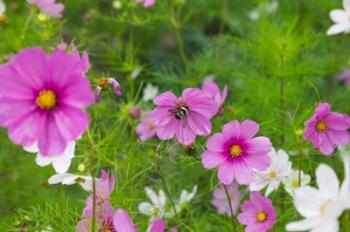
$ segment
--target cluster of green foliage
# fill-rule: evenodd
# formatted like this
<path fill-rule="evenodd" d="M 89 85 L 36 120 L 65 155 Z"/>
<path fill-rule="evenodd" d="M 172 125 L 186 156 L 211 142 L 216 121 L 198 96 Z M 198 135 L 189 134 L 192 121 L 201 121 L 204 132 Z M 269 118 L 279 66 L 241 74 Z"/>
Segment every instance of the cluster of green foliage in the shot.
<path fill-rule="evenodd" d="M 157 85 L 161 91 L 170 90 L 178 94 L 186 87 L 199 86 L 206 76 L 213 74 L 222 88 L 225 83 L 229 88 L 229 96 L 224 106 L 225 114 L 213 118 L 213 132 L 220 131 L 223 124 L 231 120 L 253 119 L 261 125 L 260 134 L 270 137 L 275 147 L 297 152 L 296 156 L 291 157 L 294 168 L 299 168 L 311 175 L 314 183 L 314 173 L 318 163 L 329 163 L 336 171 L 339 177 L 343 178 L 342 164 L 338 156 L 333 159 L 323 156 L 307 142 L 303 142 L 298 131 L 303 129 L 303 124 L 312 114 L 317 103 L 324 101 L 330 102 L 335 111 L 350 113 L 350 89 L 337 80 L 337 74 L 348 66 L 350 50 L 346 35 L 328 37 L 325 33 L 331 23 L 328 16 L 330 10 L 341 6 L 341 0 L 308 0 L 281 1 L 278 10 L 272 14 L 261 14 L 259 21 L 251 21 L 247 15 L 252 9 L 260 6 L 267 1 L 221 0 L 158 0 L 154 7 L 146 9 L 132 0 L 121 0 L 119 9 L 112 8 L 113 0 L 59 0 L 65 4 L 64 18 L 60 21 L 39 17 L 36 9 L 25 4 L 23 0 L 7 0 L 7 21 L 0 25 L 0 62 L 5 63 L 9 56 L 27 47 L 40 46 L 51 52 L 61 41 L 74 41 L 80 50 L 88 50 L 91 59 L 90 80 L 94 87 L 101 76 L 113 76 L 120 82 L 123 96 L 117 99 L 111 91 L 103 92 L 102 102 L 88 108 L 91 119 L 90 129 L 79 142 L 70 172 L 78 173 L 78 164 L 84 164 L 88 173 L 105 169 L 116 174 L 116 188 L 111 197 L 111 203 L 116 208 L 125 207 L 143 232 L 150 219 L 137 213 L 137 205 L 146 199 L 144 187 L 163 188 L 160 176 L 165 179 L 173 196 L 179 196 L 182 189 L 190 190 L 194 185 L 198 185 L 198 194 L 182 213 L 166 223 L 176 225 L 180 231 L 231 231 L 231 225 L 228 218 L 217 213 L 210 203 L 212 191 L 219 184 L 214 170 L 209 171 L 203 168 L 200 160 L 207 138 L 198 138 L 193 152 L 189 152 L 174 141 L 161 142 L 156 139 L 145 142 L 138 141 L 134 129 L 139 121 L 130 115 L 130 107 L 137 106 L 144 110 L 152 109 L 153 103 L 141 101 L 142 89 L 147 82 Z M 9 141 L 6 130 L 0 129 L 0 231 L 42 231 L 50 225 L 54 231 L 74 231 L 88 193 L 75 186 L 48 185 L 47 180 L 55 172 L 51 166 L 42 168 L 35 165 L 35 155 L 30 155 Z M 300 218 L 293 206 L 291 198 L 281 188 L 270 196 L 277 210 L 277 222 L 272 231 L 283 231 L 286 223 Z M 137 68 L 142 72 L 135 80 L 129 76 Z M 350 223 L 346 222 L 342 224 L 343 232 Z M 243 231 L 243 227 L 237 223 L 237 231 Z M 160 153 L 156 148 L 160 144 Z"/>

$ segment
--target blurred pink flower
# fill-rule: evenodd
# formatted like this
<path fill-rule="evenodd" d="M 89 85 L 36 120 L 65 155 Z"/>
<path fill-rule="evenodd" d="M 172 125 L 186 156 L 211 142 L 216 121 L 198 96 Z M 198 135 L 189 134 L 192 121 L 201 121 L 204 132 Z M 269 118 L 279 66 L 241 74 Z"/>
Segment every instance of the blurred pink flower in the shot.
<path fill-rule="evenodd" d="M 121 89 L 120 91 L 120 86 L 119 82 L 114 79 L 115 78 L 110 77 L 106 78 L 104 77 L 99 79 L 98 85 L 95 91 L 95 99 L 98 103 L 101 99 L 101 91 L 105 89 L 110 85 L 113 87 L 114 91 L 117 96 L 121 96 L 122 94 Z"/>
<path fill-rule="evenodd" d="M 218 212 L 222 214 L 226 213 L 228 216 L 232 216 L 231 213 L 230 207 L 228 204 L 228 202 L 225 190 L 223 186 L 222 185 L 220 186 L 214 190 L 213 194 L 212 205 L 217 208 Z M 239 207 L 239 203 L 242 195 L 239 191 L 238 189 L 238 185 L 235 181 L 231 184 L 227 186 L 226 186 L 233 211 L 234 215 L 235 214 L 238 207 Z"/>
<path fill-rule="evenodd" d="M 130 109 L 130 113 L 133 118 L 139 118 L 141 115 L 141 111 L 139 107 L 135 106 Z"/>
<path fill-rule="evenodd" d="M 42 12 L 48 15 L 56 18 L 60 18 L 62 17 L 62 13 L 64 9 L 64 5 L 61 3 L 55 3 L 55 0 L 27 0 L 28 3 L 32 5 L 36 5 Z"/>
<path fill-rule="evenodd" d="M 180 143 L 186 146 L 193 143 L 197 135 L 208 136 L 211 131 L 212 126 L 210 120 L 217 112 L 218 108 L 216 103 L 211 99 L 201 90 L 194 88 L 188 88 L 183 91 L 182 96 L 178 98 L 171 92 L 166 92 L 161 94 L 154 99 L 154 103 L 158 106 L 149 114 L 152 120 L 157 129 L 157 136 L 162 140 L 168 140 L 175 136 Z"/>
<path fill-rule="evenodd" d="M 345 70 L 341 73 L 339 75 L 339 80 L 343 81 L 346 85 L 350 85 L 350 70 L 348 69 Z"/>
<path fill-rule="evenodd" d="M 259 131 L 259 125 L 255 122 L 251 120 L 246 120 L 241 123 L 237 121 L 232 121 L 224 125 L 222 133 L 216 133 L 212 136 L 210 138 L 206 146 L 206 150 L 202 155 L 202 163 L 204 167 L 210 169 L 218 166 L 218 177 L 221 183 L 228 185 L 232 183 L 233 179 L 236 179 L 239 184 L 251 184 L 254 180 L 254 169 L 261 171 L 266 170 L 269 166 L 271 161 L 268 155 L 272 148 L 272 145 L 269 138 L 265 137 L 253 137 Z"/>
<path fill-rule="evenodd" d="M 275 223 L 276 223 L 276 219 L 275 210 L 271 201 L 267 198 L 261 196 L 259 192 L 250 192 L 250 201 L 245 201 L 242 205 L 242 212 L 238 216 L 238 221 L 242 224 L 247 226 L 245 229 L 246 232 L 265 232 L 272 228 Z"/>
<path fill-rule="evenodd" d="M 139 137 L 142 141 L 146 141 L 146 140 L 150 139 L 155 136 L 157 131 L 155 126 L 152 121 L 150 116 L 148 112 L 142 120 L 141 123 L 137 125 L 136 130 L 137 133 Z"/>
<path fill-rule="evenodd" d="M 143 3 L 144 7 L 147 8 L 153 6 L 156 2 L 156 0 L 136 0 L 137 3 Z"/>
<path fill-rule="evenodd" d="M 316 109 L 314 115 L 307 121 L 305 123 L 306 128 L 304 134 L 304 140 L 310 140 L 316 148 L 320 150 L 320 152 L 326 155 L 330 155 L 333 153 L 335 146 L 342 146 L 346 145 L 350 143 L 350 133 L 347 131 L 350 127 L 350 118 L 348 115 L 330 111 L 331 107 L 328 103 L 320 103 Z"/>
<path fill-rule="evenodd" d="M 166 227 L 165 223 L 161 218 L 157 218 L 153 220 L 149 227 L 147 231 L 150 232 L 164 232 Z M 171 229 L 170 232 L 177 232 L 177 230 L 175 227 Z"/>
<path fill-rule="evenodd" d="M 101 178 L 97 179 L 96 180 L 96 196 L 100 199 L 107 199 L 112 192 L 114 191 L 115 183 L 115 177 L 112 173 L 109 177 L 108 174 L 105 170 L 102 170 L 101 174 Z"/>
<path fill-rule="evenodd" d="M 227 92 L 228 90 L 226 84 L 225 86 L 222 93 L 221 92 L 218 86 L 213 79 L 214 78 L 208 78 L 208 79 L 204 81 L 202 86 L 202 90 L 216 102 L 219 108 L 220 108 L 225 101 L 227 97 Z"/>
<path fill-rule="evenodd" d="M 44 50 L 40 48 L 29 48 L 23 50 L 7 63 L 0 66 L 0 127 L 4 127 L 8 129 L 9 137 L 15 143 L 27 147 L 37 144 L 40 154 L 44 156 L 60 156 L 65 150 L 69 143 L 78 139 L 84 132 L 88 126 L 89 122 L 89 116 L 83 109 L 93 103 L 93 93 L 89 83 L 83 71 L 82 64 L 82 60 L 78 57 L 60 50 L 56 50 L 51 54 L 46 54 Z"/>

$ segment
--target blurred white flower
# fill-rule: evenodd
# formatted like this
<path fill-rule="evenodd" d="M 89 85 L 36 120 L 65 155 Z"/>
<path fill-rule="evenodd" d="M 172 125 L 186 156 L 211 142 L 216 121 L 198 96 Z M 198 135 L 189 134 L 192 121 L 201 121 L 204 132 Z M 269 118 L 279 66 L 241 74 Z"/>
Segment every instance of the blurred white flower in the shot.
<path fill-rule="evenodd" d="M 149 83 L 150 84 L 147 84 L 143 91 L 143 100 L 146 101 L 153 100 L 158 94 L 158 88 Z"/>
<path fill-rule="evenodd" d="M 273 148 L 268 154 L 271 160 L 271 163 L 269 167 L 266 171 L 255 171 L 255 177 L 254 182 L 249 185 L 251 191 L 259 191 L 267 186 L 265 194 L 267 197 L 270 193 L 278 188 L 283 178 L 289 175 L 291 171 L 291 162 L 289 161 L 289 157 L 287 153 L 283 150 L 279 150 L 276 152 Z"/>
<path fill-rule="evenodd" d="M 0 0 L 0 15 L 3 15 L 4 14 L 6 10 L 6 6 L 2 0 Z"/>
<path fill-rule="evenodd" d="M 350 200 L 349 181 L 349 171 L 345 171 L 346 175 L 342 185 L 339 189 L 339 181 L 334 170 L 327 165 L 321 163 L 316 170 L 316 178 L 318 189 L 309 186 L 298 188 L 300 189 L 295 190 L 294 200 L 294 204 L 297 210 L 305 219 L 300 221 L 288 223 L 285 230 L 290 231 L 302 231 L 309 230 L 314 231 L 339 232 L 339 224 L 338 219 L 344 210 L 350 206 L 349 202 Z M 344 162 L 345 168 L 350 163 Z"/>
<path fill-rule="evenodd" d="M 248 15 L 251 20 L 256 21 L 261 18 L 260 14 L 260 10 L 262 10 L 266 14 L 271 14 L 275 12 L 278 9 L 279 5 L 278 1 L 273 1 L 271 2 L 263 3 L 262 8 L 259 7 L 254 9 L 255 10 L 250 11 L 249 15 Z"/>
<path fill-rule="evenodd" d="M 187 204 L 188 203 L 192 200 L 195 195 L 197 191 L 197 185 L 195 185 L 192 190 L 192 192 L 188 192 L 187 190 L 182 190 L 179 201 L 178 202 L 175 207 L 177 212 L 177 213 L 181 212 L 181 211 Z"/>
<path fill-rule="evenodd" d="M 53 229 L 50 225 L 48 226 L 43 230 L 39 231 L 42 232 L 53 232 Z"/>
<path fill-rule="evenodd" d="M 285 191 L 291 195 L 293 198 L 296 189 L 301 188 L 299 187 L 304 187 L 308 185 L 311 179 L 309 175 L 304 173 L 303 171 L 296 170 L 292 170 L 292 172 L 287 177 L 282 180 L 284 187 Z M 300 173 L 300 177 L 299 179 L 299 175 Z"/>
<path fill-rule="evenodd" d="M 113 8 L 117 10 L 121 8 L 122 6 L 122 5 L 121 1 L 117 0 L 113 1 L 112 4 Z"/>
<path fill-rule="evenodd" d="M 56 184 L 61 183 L 64 185 L 68 185 L 79 184 L 84 190 L 88 191 L 92 191 L 93 187 L 92 188 L 93 184 L 92 177 L 90 176 L 85 176 L 68 173 L 59 173 L 52 176 L 48 179 L 48 183 L 51 184 Z"/>
<path fill-rule="evenodd" d="M 338 34 L 343 32 L 346 33 L 350 32 L 350 19 L 349 21 L 350 15 L 350 0 L 343 0 L 343 8 L 345 9 L 336 9 L 331 11 L 330 13 L 330 17 L 331 19 L 335 24 L 330 27 L 327 32 L 327 35 L 333 35 Z"/>
<path fill-rule="evenodd" d="M 74 157 L 75 149 L 76 142 L 69 142 L 65 150 L 62 154 L 55 156 L 44 156 L 39 153 L 39 150 L 36 142 L 30 146 L 26 147 L 23 148 L 28 152 L 33 153 L 37 153 L 36 159 L 36 163 L 40 166 L 46 166 L 50 164 L 52 164 L 54 168 L 57 173 L 63 173 L 67 172 L 70 166 L 71 162 L 71 161 Z"/>
<path fill-rule="evenodd" d="M 163 191 L 164 190 L 159 190 L 158 195 L 155 191 L 148 187 L 146 187 L 145 190 L 146 193 L 151 202 L 141 202 L 138 207 L 139 212 L 142 214 L 150 216 L 151 221 L 156 218 L 161 217 L 165 217 L 165 218 L 173 216 L 172 215 L 172 213 L 170 213 L 166 212 L 166 197 Z"/>

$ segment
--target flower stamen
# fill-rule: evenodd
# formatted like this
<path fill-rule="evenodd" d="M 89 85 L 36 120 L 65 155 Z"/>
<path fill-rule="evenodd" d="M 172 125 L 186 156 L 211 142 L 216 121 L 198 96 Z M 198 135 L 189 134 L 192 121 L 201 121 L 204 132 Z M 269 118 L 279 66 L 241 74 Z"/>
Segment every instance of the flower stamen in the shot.
<path fill-rule="evenodd" d="M 234 144 L 236 145 L 232 145 L 230 148 L 230 155 L 233 157 L 237 157 L 241 155 L 242 155 L 242 149 L 240 145 Z"/>
<path fill-rule="evenodd" d="M 44 110 L 50 110 L 56 106 L 57 102 L 57 100 L 55 92 L 51 90 L 44 90 L 40 91 L 36 99 L 36 102 L 39 107 Z"/>
<path fill-rule="evenodd" d="M 327 130 L 328 128 L 327 122 L 323 120 L 321 120 L 317 122 L 316 126 L 316 130 L 319 132 L 323 132 Z"/>
<path fill-rule="evenodd" d="M 263 222 L 267 220 L 267 216 L 265 212 L 261 211 L 262 212 L 259 212 L 256 216 L 257 221 L 259 222 Z"/>

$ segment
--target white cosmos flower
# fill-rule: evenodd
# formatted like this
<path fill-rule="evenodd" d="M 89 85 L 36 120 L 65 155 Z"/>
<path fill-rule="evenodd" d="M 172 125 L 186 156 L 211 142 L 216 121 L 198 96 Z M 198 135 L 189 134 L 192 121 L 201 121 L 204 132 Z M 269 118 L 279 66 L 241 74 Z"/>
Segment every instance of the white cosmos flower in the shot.
<path fill-rule="evenodd" d="M 253 21 L 257 21 L 260 17 L 260 10 L 263 10 L 265 12 L 263 13 L 269 14 L 273 13 L 278 9 L 279 5 L 278 1 L 271 1 L 273 2 L 268 2 L 263 4 L 261 9 L 259 7 L 251 11 L 250 12 L 248 16 Z"/>
<path fill-rule="evenodd" d="M 287 153 L 283 150 L 279 150 L 276 152 L 273 148 L 268 154 L 271 160 L 271 164 L 266 171 L 255 171 L 255 177 L 254 182 L 249 185 L 251 191 L 259 191 L 267 186 L 265 196 L 269 195 L 270 193 L 278 188 L 283 178 L 289 175 L 291 171 L 291 162 L 289 161 L 289 157 Z"/>
<path fill-rule="evenodd" d="M 294 204 L 299 214 L 305 218 L 303 220 L 287 224 L 286 229 L 288 231 L 304 231 L 309 230 L 315 232 L 335 232 L 339 231 L 339 224 L 338 219 L 342 213 L 350 204 L 348 184 L 350 180 L 349 172 L 345 170 L 346 175 L 343 183 L 341 187 L 339 187 L 339 181 L 334 170 L 327 165 L 321 163 L 316 170 L 316 178 L 318 189 L 309 186 L 298 188 L 300 189 L 295 190 L 294 200 Z M 344 161 L 344 166 L 349 165 L 350 164 Z"/>
<path fill-rule="evenodd" d="M 153 84 L 148 83 L 144 89 L 143 92 L 143 100 L 146 101 L 153 100 L 158 94 L 158 89 L 157 87 L 152 85 Z"/>
<path fill-rule="evenodd" d="M 341 156 L 343 160 L 344 164 L 344 168 L 345 178 L 343 183 L 341 187 L 341 196 L 345 206 L 348 209 L 350 209 L 350 145 L 346 146 L 348 147 L 343 147 L 339 148 Z"/>
<path fill-rule="evenodd" d="M 170 217 L 174 214 L 166 212 L 166 197 L 163 191 L 164 190 L 159 190 L 158 195 L 155 191 L 148 187 L 146 187 L 145 190 L 146 193 L 151 202 L 141 202 L 138 207 L 139 212 L 142 214 L 150 216 L 150 220 L 152 221 L 154 219 L 158 217 Z"/>
<path fill-rule="evenodd" d="M 187 190 L 183 190 L 181 193 L 179 201 L 175 206 L 177 213 L 181 212 L 181 211 L 187 204 L 188 203 L 192 200 L 195 195 L 197 191 L 197 186 L 194 186 L 192 190 L 192 192 L 188 192 Z"/>
<path fill-rule="evenodd" d="M 333 35 L 338 34 L 343 32 L 346 33 L 350 32 L 350 0 L 343 0 L 343 8 L 345 9 L 336 9 L 331 11 L 330 13 L 330 17 L 335 24 L 330 27 L 327 32 L 327 35 Z"/>
<path fill-rule="evenodd" d="M 304 173 L 303 171 L 296 170 L 292 170 L 292 172 L 287 177 L 282 180 L 284 187 L 285 191 L 289 193 L 293 198 L 295 191 L 295 190 L 301 187 L 304 187 L 308 185 L 311 179 L 309 175 Z M 300 173 L 300 177 L 299 175 Z"/>
<path fill-rule="evenodd" d="M 2 0 L 0 0 L 0 15 L 3 15 L 4 14 L 6 10 L 6 6 Z"/>
<path fill-rule="evenodd" d="M 27 152 L 36 153 L 37 153 L 36 159 L 36 163 L 40 166 L 46 166 L 50 164 L 52 164 L 54 168 L 57 173 L 63 173 L 67 172 L 70 166 L 71 162 L 71 161 L 74 157 L 75 149 L 76 142 L 69 142 L 65 150 L 62 154 L 55 156 L 50 157 L 41 155 L 38 148 L 37 143 L 35 143 L 32 145 L 28 147 L 24 147 L 24 148 Z"/>
<path fill-rule="evenodd" d="M 49 178 L 48 181 L 49 184 L 56 184 L 61 183 L 64 185 L 70 185 L 77 184 L 81 185 L 82 188 L 87 191 L 92 191 L 93 187 L 92 177 L 90 176 L 86 176 L 78 175 L 70 173 L 57 173 Z"/>

